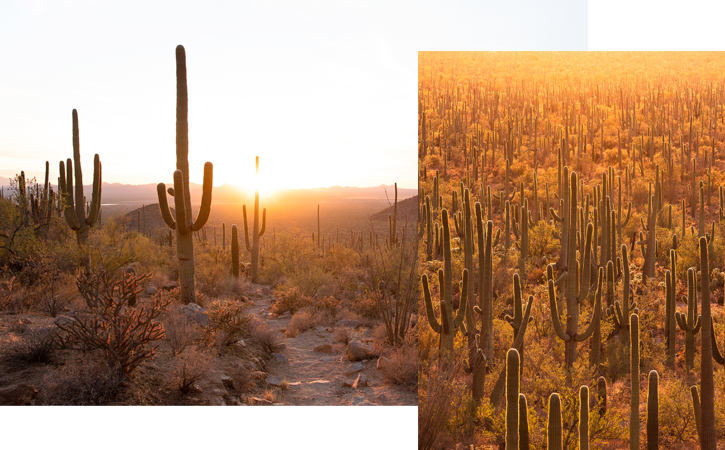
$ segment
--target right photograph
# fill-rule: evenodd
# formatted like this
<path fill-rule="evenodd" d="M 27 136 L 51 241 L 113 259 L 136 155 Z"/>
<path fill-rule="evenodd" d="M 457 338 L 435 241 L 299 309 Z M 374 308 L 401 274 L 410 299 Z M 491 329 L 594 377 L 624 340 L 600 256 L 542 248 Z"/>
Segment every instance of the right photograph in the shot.
<path fill-rule="evenodd" d="M 725 440 L 725 321 L 723 298 L 725 282 L 725 175 L 725 52 L 418 52 L 419 261 L 419 449 L 583 449 L 698 448 L 714 450 Z"/>

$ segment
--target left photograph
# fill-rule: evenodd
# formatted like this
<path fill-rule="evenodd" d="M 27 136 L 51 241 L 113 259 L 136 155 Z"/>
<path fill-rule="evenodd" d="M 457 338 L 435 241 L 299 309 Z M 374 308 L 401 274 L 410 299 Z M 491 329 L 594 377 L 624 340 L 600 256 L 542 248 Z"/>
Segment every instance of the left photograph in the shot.
<path fill-rule="evenodd" d="M 246 91 L 231 85 L 233 64 L 200 43 L 139 49 L 142 59 L 120 50 L 112 62 L 71 51 L 50 56 L 48 70 L 57 65 L 56 75 L 21 67 L 26 86 L 39 85 L 38 91 L 4 91 L 0 116 L 11 119 L 0 138 L 0 405 L 417 405 L 417 201 L 415 153 L 408 149 L 410 166 L 392 149 L 341 136 L 334 118 L 322 127 L 313 117 L 331 108 L 314 104 L 303 90 L 294 101 L 309 104 L 307 118 L 283 99 L 286 89 L 275 87 L 283 71 L 267 68 L 252 78 L 265 93 L 251 100 L 263 105 L 250 111 L 243 98 Z M 329 82 L 304 69 L 295 83 Z M 374 171 L 377 153 L 387 153 L 395 163 Z M 63 86 L 60 81 L 75 74 L 95 82 Z M 266 114 L 278 132 L 255 125 Z M 115 85 L 101 77 L 109 68 L 113 64 Z"/>

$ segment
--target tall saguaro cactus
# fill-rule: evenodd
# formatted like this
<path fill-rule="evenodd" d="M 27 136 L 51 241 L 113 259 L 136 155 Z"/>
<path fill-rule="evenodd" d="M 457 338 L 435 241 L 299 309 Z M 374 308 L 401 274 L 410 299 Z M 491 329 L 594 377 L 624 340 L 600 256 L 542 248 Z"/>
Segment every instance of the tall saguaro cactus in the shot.
<path fill-rule="evenodd" d="M 176 127 L 176 169 L 173 174 L 174 188 L 168 190 L 169 194 L 174 197 L 176 220 L 172 216 L 166 196 L 166 187 L 164 183 L 158 183 L 157 190 L 161 214 L 166 224 L 176 231 L 177 243 L 177 257 L 179 261 L 180 290 L 183 303 L 196 303 L 195 292 L 193 237 L 193 232 L 198 231 L 205 225 L 210 215 L 212 196 L 213 166 L 211 162 L 206 162 L 204 166 L 203 191 L 200 209 L 195 221 L 192 216 L 189 182 L 188 141 L 188 102 L 185 49 L 180 44 L 176 49 L 177 96 Z"/>
<path fill-rule="evenodd" d="M 245 231 L 245 241 L 247 250 L 251 253 L 251 277 L 253 283 L 257 283 L 259 254 L 259 238 L 264 234 L 266 227 L 266 208 L 263 209 L 261 231 L 259 227 L 259 190 L 258 185 L 255 188 L 254 214 L 252 236 L 252 244 L 250 244 L 248 225 L 246 210 L 246 205 L 243 205 L 243 211 Z M 256 174 L 258 179 L 259 167 L 259 158 L 257 155 L 256 160 Z M 319 205 L 318 207 L 318 231 L 319 229 Z M 320 240 L 319 231 L 318 233 L 318 247 Z"/>
<path fill-rule="evenodd" d="M 63 161 L 60 162 L 60 190 L 65 199 L 64 216 L 67 224 L 76 234 L 78 245 L 83 248 L 87 241 L 90 228 L 96 224 L 99 214 L 101 202 L 102 170 L 99 154 L 94 155 L 94 164 L 93 187 L 91 205 L 88 216 L 86 216 L 86 206 L 83 191 L 83 184 L 79 145 L 79 131 L 77 110 L 73 109 L 72 113 L 73 133 L 73 160 L 68 158 L 65 167 Z M 83 257 L 86 270 L 90 270 L 90 262 L 88 258 Z M 73 183 L 73 175 L 75 175 L 75 190 Z M 75 163 L 75 172 L 73 167 Z"/>
<path fill-rule="evenodd" d="M 701 272 L 701 303 L 702 311 L 701 316 L 703 339 L 701 339 L 701 390 L 700 394 L 701 422 L 701 450 L 716 450 L 717 444 L 716 440 L 714 400 L 715 396 L 713 369 L 713 361 L 712 340 L 705 338 L 712 333 L 712 320 L 710 300 L 710 273 L 707 237 L 702 236 L 699 240 L 701 262 L 700 266 Z"/>
<path fill-rule="evenodd" d="M 514 449 L 518 449 L 519 445 L 519 407 L 518 407 L 520 383 L 519 365 L 520 361 L 518 351 L 512 347 L 507 353 L 506 374 L 506 448 Z"/>

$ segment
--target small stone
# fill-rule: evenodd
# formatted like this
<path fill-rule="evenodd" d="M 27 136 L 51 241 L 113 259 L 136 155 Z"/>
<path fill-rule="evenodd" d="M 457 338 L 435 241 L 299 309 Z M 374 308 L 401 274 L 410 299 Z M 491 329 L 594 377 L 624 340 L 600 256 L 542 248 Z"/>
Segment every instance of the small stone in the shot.
<path fill-rule="evenodd" d="M 203 393 L 203 390 L 196 384 L 195 384 L 190 387 L 188 392 L 191 393 L 199 394 Z"/>
<path fill-rule="evenodd" d="M 240 339 L 240 340 L 236 342 L 236 346 L 237 345 L 241 347 L 246 347 L 246 344 L 244 340 L 242 339 Z"/>
<path fill-rule="evenodd" d="M 326 332 L 326 328 L 323 326 L 318 326 L 314 329 L 319 333 L 324 334 Z"/>
<path fill-rule="evenodd" d="M 385 368 L 389 365 L 390 361 L 388 358 L 384 357 L 381 356 L 377 361 L 377 369 L 380 370 L 384 369 Z"/>
<path fill-rule="evenodd" d="M 389 400 L 387 396 L 383 393 L 382 393 L 376 397 L 376 401 L 379 403 L 384 405 L 387 404 Z"/>
<path fill-rule="evenodd" d="M 145 292 L 146 294 L 153 295 L 157 293 L 158 291 L 158 289 L 156 287 L 152 286 L 148 286 L 147 288 L 146 286 Z"/>
<path fill-rule="evenodd" d="M 334 351 L 332 347 L 329 343 L 324 343 L 326 344 L 321 344 L 314 347 L 313 351 L 320 352 L 329 353 L 333 353 Z"/>
<path fill-rule="evenodd" d="M 255 371 L 251 373 L 251 376 L 255 378 L 262 379 L 267 377 L 267 375 L 265 372 L 259 371 Z"/>
<path fill-rule="evenodd" d="M 370 402 L 364 397 L 359 396 L 355 396 L 352 401 L 351 405 L 354 406 L 371 406 L 374 405 Z"/>
<path fill-rule="evenodd" d="M 279 353 L 272 353 L 271 355 L 279 362 L 283 364 L 289 363 L 289 362 L 288 358 L 283 355 Z"/>
<path fill-rule="evenodd" d="M 342 378 L 341 381 L 341 386 L 345 388 L 350 388 L 353 386 L 353 382 L 345 378 Z"/>
<path fill-rule="evenodd" d="M 283 380 L 283 378 L 281 377 L 267 377 L 266 382 L 268 384 L 274 385 L 275 386 L 279 386 L 282 384 Z"/>
<path fill-rule="evenodd" d="M 359 362 L 355 362 L 347 367 L 344 372 L 345 375 L 348 376 L 352 374 L 363 370 L 364 366 Z"/>
<path fill-rule="evenodd" d="M 167 290 L 172 290 L 179 287 L 179 284 L 176 282 L 172 282 L 164 284 L 161 287 L 163 291 L 164 290 L 169 291 Z"/>
<path fill-rule="evenodd" d="M 275 345 L 275 348 L 279 350 L 283 350 L 287 348 L 286 344 L 284 343 L 279 343 Z"/>
<path fill-rule="evenodd" d="M 353 382 L 352 386 L 355 390 L 368 385 L 366 375 L 362 374 L 358 374 L 358 376 L 354 383 Z"/>
<path fill-rule="evenodd" d="M 225 375 L 221 377 L 222 386 L 223 385 L 226 389 L 233 390 L 234 388 L 234 380 L 230 377 Z"/>
<path fill-rule="evenodd" d="M 336 327 L 345 327 L 356 328 L 362 325 L 362 322 L 355 320 L 341 320 L 337 322 L 336 323 Z"/>
<path fill-rule="evenodd" d="M 207 403 L 210 406 L 226 406 L 226 404 L 224 400 L 220 397 L 214 396 L 209 399 Z"/>

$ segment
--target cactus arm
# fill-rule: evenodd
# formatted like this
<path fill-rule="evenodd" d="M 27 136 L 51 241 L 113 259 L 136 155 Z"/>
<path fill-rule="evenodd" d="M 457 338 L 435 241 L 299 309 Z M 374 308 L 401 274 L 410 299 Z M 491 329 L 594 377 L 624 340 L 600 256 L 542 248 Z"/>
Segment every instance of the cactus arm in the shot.
<path fill-rule="evenodd" d="M 266 208 L 263 208 L 263 214 L 261 227 L 261 231 L 259 231 L 258 236 L 260 236 L 261 237 L 264 233 L 266 229 Z"/>
<path fill-rule="evenodd" d="M 72 113 L 73 119 L 73 156 L 75 180 L 75 213 L 78 224 L 84 223 L 86 219 L 85 212 L 85 206 L 83 189 L 82 174 L 80 159 L 79 140 L 79 136 L 78 117 L 77 110 L 74 109 Z"/>
<path fill-rule="evenodd" d="M 183 175 L 182 171 L 177 169 L 173 175 L 176 196 L 174 196 L 175 202 L 175 207 L 177 219 L 176 222 L 179 235 L 186 235 L 189 231 L 186 224 L 185 194 L 183 186 Z"/>
<path fill-rule="evenodd" d="M 501 230 L 502 229 L 498 228 L 494 239 L 492 243 L 492 247 L 494 247 L 498 245 L 500 237 L 501 231 Z"/>
<path fill-rule="evenodd" d="M 564 272 L 563 272 L 555 282 L 555 286 L 559 286 L 563 283 L 565 283 L 568 276 L 568 272 L 566 271 Z"/>
<path fill-rule="evenodd" d="M 437 320 L 434 313 L 433 309 L 431 296 L 429 288 L 428 279 L 427 275 L 424 274 L 422 278 L 424 295 L 426 308 L 426 313 L 428 321 L 433 331 L 437 333 L 441 333 L 442 329 L 441 324 Z"/>
<path fill-rule="evenodd" d="M 73 165 L 72 160 L 68 157 L 66 164 L 66 173 L 64 199 L 65 200 L 64 211 L 64 217 L 66 222 L 72 230 L 77 231 L 81 227 L 74 208 L 74 199 L 73 174 Z"/>
<path fill-rule="evenodd" d="M 548 285 L 550 304 L 550 308 L 554 329 L 559 338 L 566 342 L 570 340 L 571 338 L 563 329 L 560 321 L 559 316 L 556 298 L 556 293 L 554 287 L 554 281 L 549 279 Z"/>
<path fill-rule="evenodd" d="M 713 358 L 718 364 L 725 365 L 725 356 L 721 353 L 716 340 L 714 329 L 714 325 L 711 318 L 711 328 L 710 326 L 711 334 L 711 341 Z"/>
<path fill-rule="evenodd" d="M 467 310 L 468 278 L 469 274 L 468 269 L 463 269 L 463 275 L 462 280 L 463 286 L 461 292 L 461 298 L 457 315 L 453 321 L 453 325 L 454 329 L 463 325 L 463 321 L 464 321 Z"/>
<path fill-rule="evenodd" d="M 599 324 L 601 316 L 601 295 L 597 295 L 595 302 L 594 311 L 594 315 L 588 327 L 583 334 L 579 334 L 574 337 L 577 342 L 581 342 L 587 339 L 592 335 L 596 328 Z M 602 288 L 604 273 L 604 268 L 599 268 L 599 275 L 598 288 L 599 292 L 602 292 Z"/>
<path fill-rule="evenodd" d="M 631 200 L 628 204 L 626 218 L 624 221 L 621 225 L 623 227 L 625 227 L 628 223 L 630 219 L 631 215 L 632 203 Z"/>
<path fill-rule="evenodd" d="M 644 224 L 642 215 L 641 217 L 640 215 L 640 222 L 643 229 L 647 232 L 649 232 L 649 231 L 648 227 Z M 640 244 L 639 242 L 638 244 Z"/>
<path fill-rule="evenodd" d="M 701 328 L 701 315 L 698 315 L 695 323 L 692 329 L 692 331 L 693 335 L 697 335 Z"/>
<path fill-rule="evenodd" d="M 162 217 L 169 228 L 174 229 L 176 228 L 176 223 L 172 215 L 168 205 L 168 201 L 166 195 L 166 188 L 164 183 L 159 183 L 157 186 L 157 191 L 159 203 L 160 210 Z"/>
<path fill-rule="evenodd" d="M 243 215 L 244 221 L 245 237 L 245 241 L 246 247 L 249 252 L 252 252 L 252 247 L 250 244 L 249 236 L 248 225 L 246 210 L 246 205 L 243 205 Z M 321 237 L 318 235 L 317 239 L 319 240 Z"/>
<path fill-rule="evenodd" d="M 675 315 L 676 321 L 682 331 L 689 331 L 687 326 L 685 314 L 679 313 L 681 312 L 675 312 Z"/>
<path fill-rule="evenodd" d="M 587 224 L 585 246 L 584 250 L 583 267 L 584 268 L 580 285 L 580 291 L 576 299 L 581 303 L 585 301 L 589 294 L 590 290 L 589 281 L 591 273 L 591 249 L 593 226 L 591 222 Z"/>
<path fill-rule="evenodd" d="M 192 231 L 197 231 L 201 230 L 208 220 L 211 211 L 212 195 L 213 171 L 213 164 L 210 162 L 206 162 L 204 166 L 203 187 L 203 193 L 199 213 L 191 228 Z"/>
<path fill-rule="evenodd" d="M 556 212 L 553 208 L 549 207 L 550 214 L 557 222 L 562 222 L 563 220 Z"/>
<path fill-rule="evenodd" d="M 102 174 L 100 158 L 98 154 L 95 154 L 94 159 L 94 171 L 92 191 L 91 209 L 86 223 L 89 225 L 93 225 L 97 221 L 101 203 L 101 192 L 102 182 L 101 178 Z"/>

